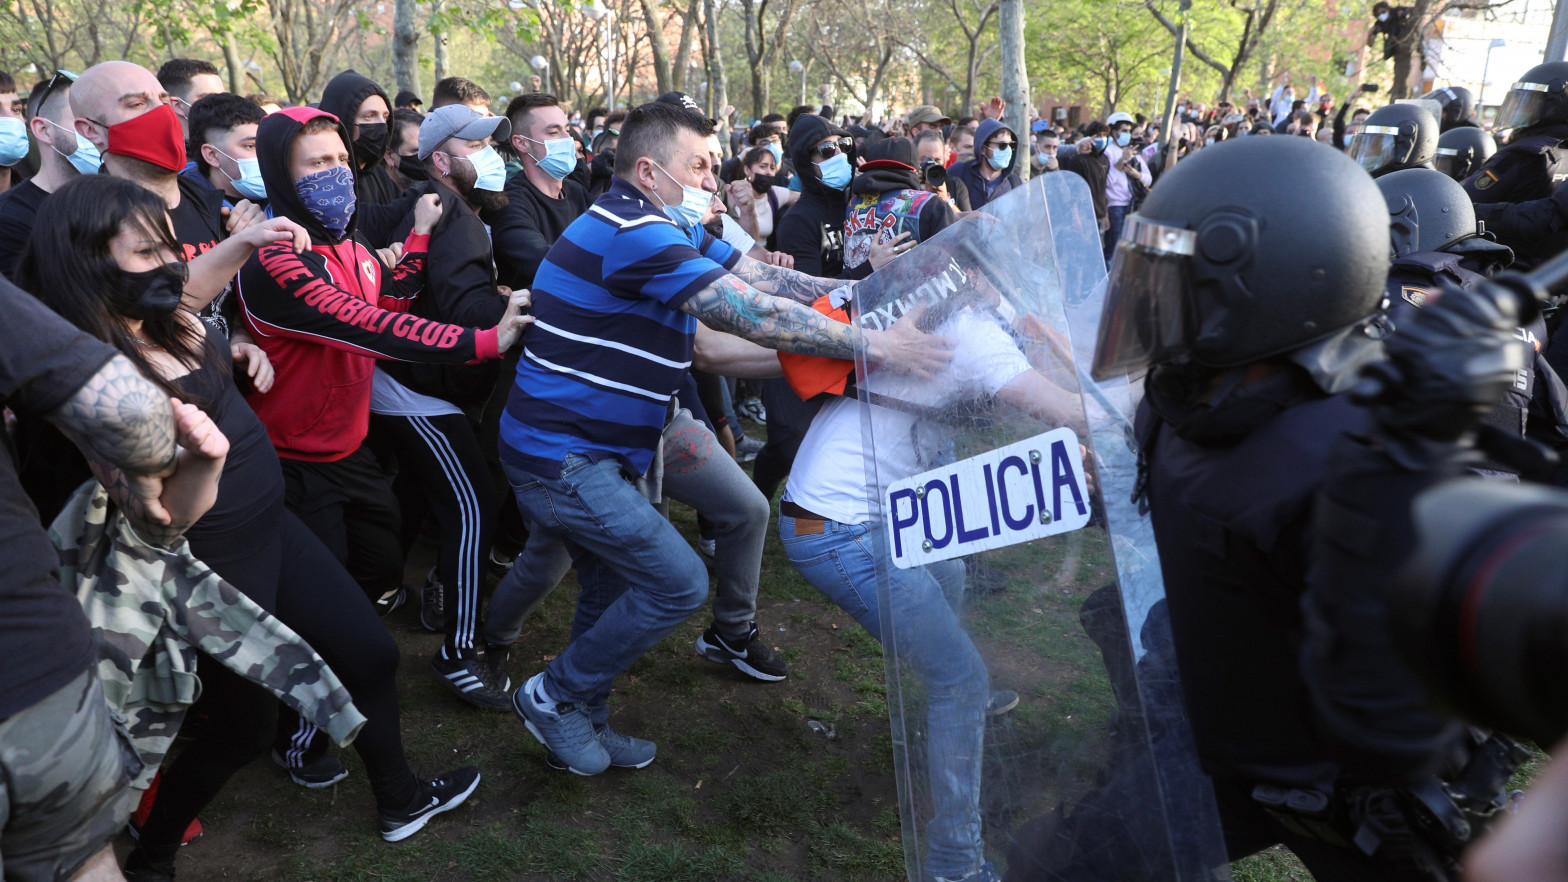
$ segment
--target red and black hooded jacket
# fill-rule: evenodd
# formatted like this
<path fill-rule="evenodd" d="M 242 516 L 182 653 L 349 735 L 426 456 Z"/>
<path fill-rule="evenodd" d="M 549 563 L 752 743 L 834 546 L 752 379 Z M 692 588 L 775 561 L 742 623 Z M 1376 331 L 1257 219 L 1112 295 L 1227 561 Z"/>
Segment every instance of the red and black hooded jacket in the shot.
<path fill-rule="evenodd" d="M 357 450 L 367 433 L 374 361 L 384 359 L 429 363 L 462 364 L 499 357 L 496 329 L 469 328 L 430 321 L 411 314 L 412 297 L 423 287 L 429 236 L 411 233 L 405 241 L 403 258 L 390 274 L 357 234 L 353 218 L 341 240 L 320 224 L 299 199 L 289 167 L 290 146 L 306 122 L 316 117 L 337 118 L 323 111 L 299 106 L 270 115 L 258 126 L 257 157 L 275 216 L 285 216 L 302 225 L 311 234 L 312 246 L 300 255 L 285 241 L 260 248 L 239 273 L 237 289 L 247 327 L 272 362 L 277 378 L 268 393 L 253 393 L 248 399 L 281 457 L 322 462 L 338 460 Z M 350 154 L 353 150 L 346 129 L 338 122 L 338 132 Z"/>

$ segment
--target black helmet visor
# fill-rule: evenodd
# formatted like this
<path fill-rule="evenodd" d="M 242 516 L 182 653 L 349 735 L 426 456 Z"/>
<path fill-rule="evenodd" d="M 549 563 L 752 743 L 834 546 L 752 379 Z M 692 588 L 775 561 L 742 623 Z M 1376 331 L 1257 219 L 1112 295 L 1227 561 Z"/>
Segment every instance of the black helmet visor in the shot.
<path fill-rule="evenodd" d="M 1350 140 L 1348 155 L 1369 173 L 1375 172 L 1387 165 L 1393 164 L 1396 160 L 1396 144 L 1400 130 L 1397 126 L 1375 125 L 1364 125 Z"/>
<path fill-rule="evenodd" d="M 1457 180 L 1461 180 L 1471 174 L 1471 159 L 1469 150 L 1464 150 L 1462 156 L 1460 150 L 1456 148 L 1445 148 L 1439 147 L 1433 161 L 1434 169 Z"/>
<path fill-rule="evenodd" d="M 1545 115 L 1549 86 L 1544 84 L 1522 81 L 1514 83 L 1496 113 L 1492 127 L 1494 131 L 1529 127 L 1541 121 Z"/>
<path fill-rule="evenodd" d="M 1184 228 L 1163 225 L 1136 215 L 1128 216 L 1110 268 L 1091 373 L 1097 381 L 1136 372 L 1170 359 L 1186 350 L 1189 337 L 1186 298 L 1188 262 L 1194 252 L 1195 234 Z"/>

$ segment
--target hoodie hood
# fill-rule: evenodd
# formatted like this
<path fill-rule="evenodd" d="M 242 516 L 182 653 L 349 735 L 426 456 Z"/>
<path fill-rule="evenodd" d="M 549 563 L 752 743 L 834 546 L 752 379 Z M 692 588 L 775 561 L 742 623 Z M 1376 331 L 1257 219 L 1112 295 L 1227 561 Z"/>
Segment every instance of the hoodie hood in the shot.
<path fill-rule="evenodd" d="M 799 117 L 789 133 L 788 155 L 801 182 L 803 192 L 810 193 L 822 199 L 841 204 L 848 200 L 847 192 L 833 189 L 822 183 L 819 170 L 811 155 L 812 148 L 823 139 L 834 136 L 849 136 L 847 130 L 837 127 L 824 118 L 811 113 Z"/>
<path fill-rule="evenodd" d="M 851 192 L 857 195 L 879 194 L 895 190 L 908 189 L 923 189 L 916 172 L 883 168 L 859 174 L 853 180 L 850 187 Z"/>
<path fill-rule="evenodd" d="M 978 124 L 974 139 L 975 159 L 976 164 L 987 162 L 979 153 L 987 140 L 1000 130 L 1005 130 L 1014 135 L 1015 142 L 1019 140 L 1016 132 L 999 121 L 991 119 L 987 119 Z M 1022 141 L 1019 146 L 1014 147 L 1012 164 L 1002 173 L 1009 174 L 1015 171 L 1020 161 L 1020 157 L 1029 155 L 1027 149 L 1021 149 Z"/>
<path fill-rule="evenodd" d="M 361 104 L 370 96 L 377 95 L 386 101 L 389 111 L 393 106 L 383 89 L 372 80 L 351 69 L 336 75 L 327 85 L 318 105 L 319 109 L 333 115 L 347 127 L 356 119 Z M 354 161 L 357 173 L 362 170 L 356 157 Z M 349 140 L 352 155 L 352 136 Z"/>
<path fill-rule="evenodd" d="M 332 119 L 336 124 L 345 147 L 352 157 L 353 150 L 347 129 L 336 116 L 323 110 L 306 107 L 290 107 L 265 117 L 258 126 L 256 141 L 256 155 L 274 216 L 284 216 L 302 225 L 310 234 L 314 243 L 333 244 L 341 241 L 322 225 L 306 207 L 299 196 L 289 166 L 290 149 L 295 138 L 308 120 L 320 117 Z M 357 210 L 345 232 L 344 240 L 352 237 L 357 221 Z"/>

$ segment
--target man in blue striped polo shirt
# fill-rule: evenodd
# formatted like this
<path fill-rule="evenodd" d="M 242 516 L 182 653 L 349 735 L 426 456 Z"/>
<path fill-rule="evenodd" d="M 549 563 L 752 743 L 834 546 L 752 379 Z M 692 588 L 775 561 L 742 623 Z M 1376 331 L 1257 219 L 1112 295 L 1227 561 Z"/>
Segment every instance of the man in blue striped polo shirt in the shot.
<path fill-rule="evenodd" d="M 767 265 L 745 256 L 697 227 L 718 189 L 709 145 L 710 121 L 683 107 L 654 103 L 632 110 L 622 127 L 611 189 L 564 232 L 538 269 L 532 290 L 533 316 L 501 427 L 501 458 L 523 514 L 534 526 L 565 539 L 582 585 L 569 647 L 513 694 L 514 711 L 561 763 L 577 774 L 594 775 L 611 766 L 641 768 L 654 760 L 655 744 L 617 733 L 607 725 L 607 699 L 614 678 L 706 602 L 709 575 L 696 552 L 631 483 L 651 466 L 676 386 L 691 363 L 696 322 L 783 351 L 841 358 L 855 357 L 853 331 L 806 306 L 842 284 Z M 860 332 L 866 358 L 914 373 L 931 373 L 951 358 L 945 342 L 904 325 Z"/>

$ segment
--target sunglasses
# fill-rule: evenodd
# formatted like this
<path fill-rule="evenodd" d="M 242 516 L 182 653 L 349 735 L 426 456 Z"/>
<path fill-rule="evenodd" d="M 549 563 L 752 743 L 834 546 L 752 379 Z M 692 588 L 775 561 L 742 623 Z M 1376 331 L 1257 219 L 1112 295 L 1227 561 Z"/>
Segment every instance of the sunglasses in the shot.
<path fill-rule="evenodd" d="M 841 137 L 835 141 L 819 145 L 813 149 L 813 154 L 822 160 L 827 160 L 841 153 L 848 154 L 853 145 L 853 139 L 849 137 Z"/>
<path fill-rule="evenodd" d="M 1010 141 L 1006 141 L 1002 142 L 993 142 L 987 145 L 989 147 L 996 150 L 1000 150 L 1011 149 L 1016 146 L 1016 142 Z"/>
<path fill-rule="evenodd" d="M 30 95 L 30 103 L 32 107 L 32 115 L 36 115 L 54 90 L 62 81 L 68 86 L 76 81 L 79 75 L 75 73 L 61 69 L 56 69 L 54 74 L 44 87 L 38 93 L 35 103 Z"/>

